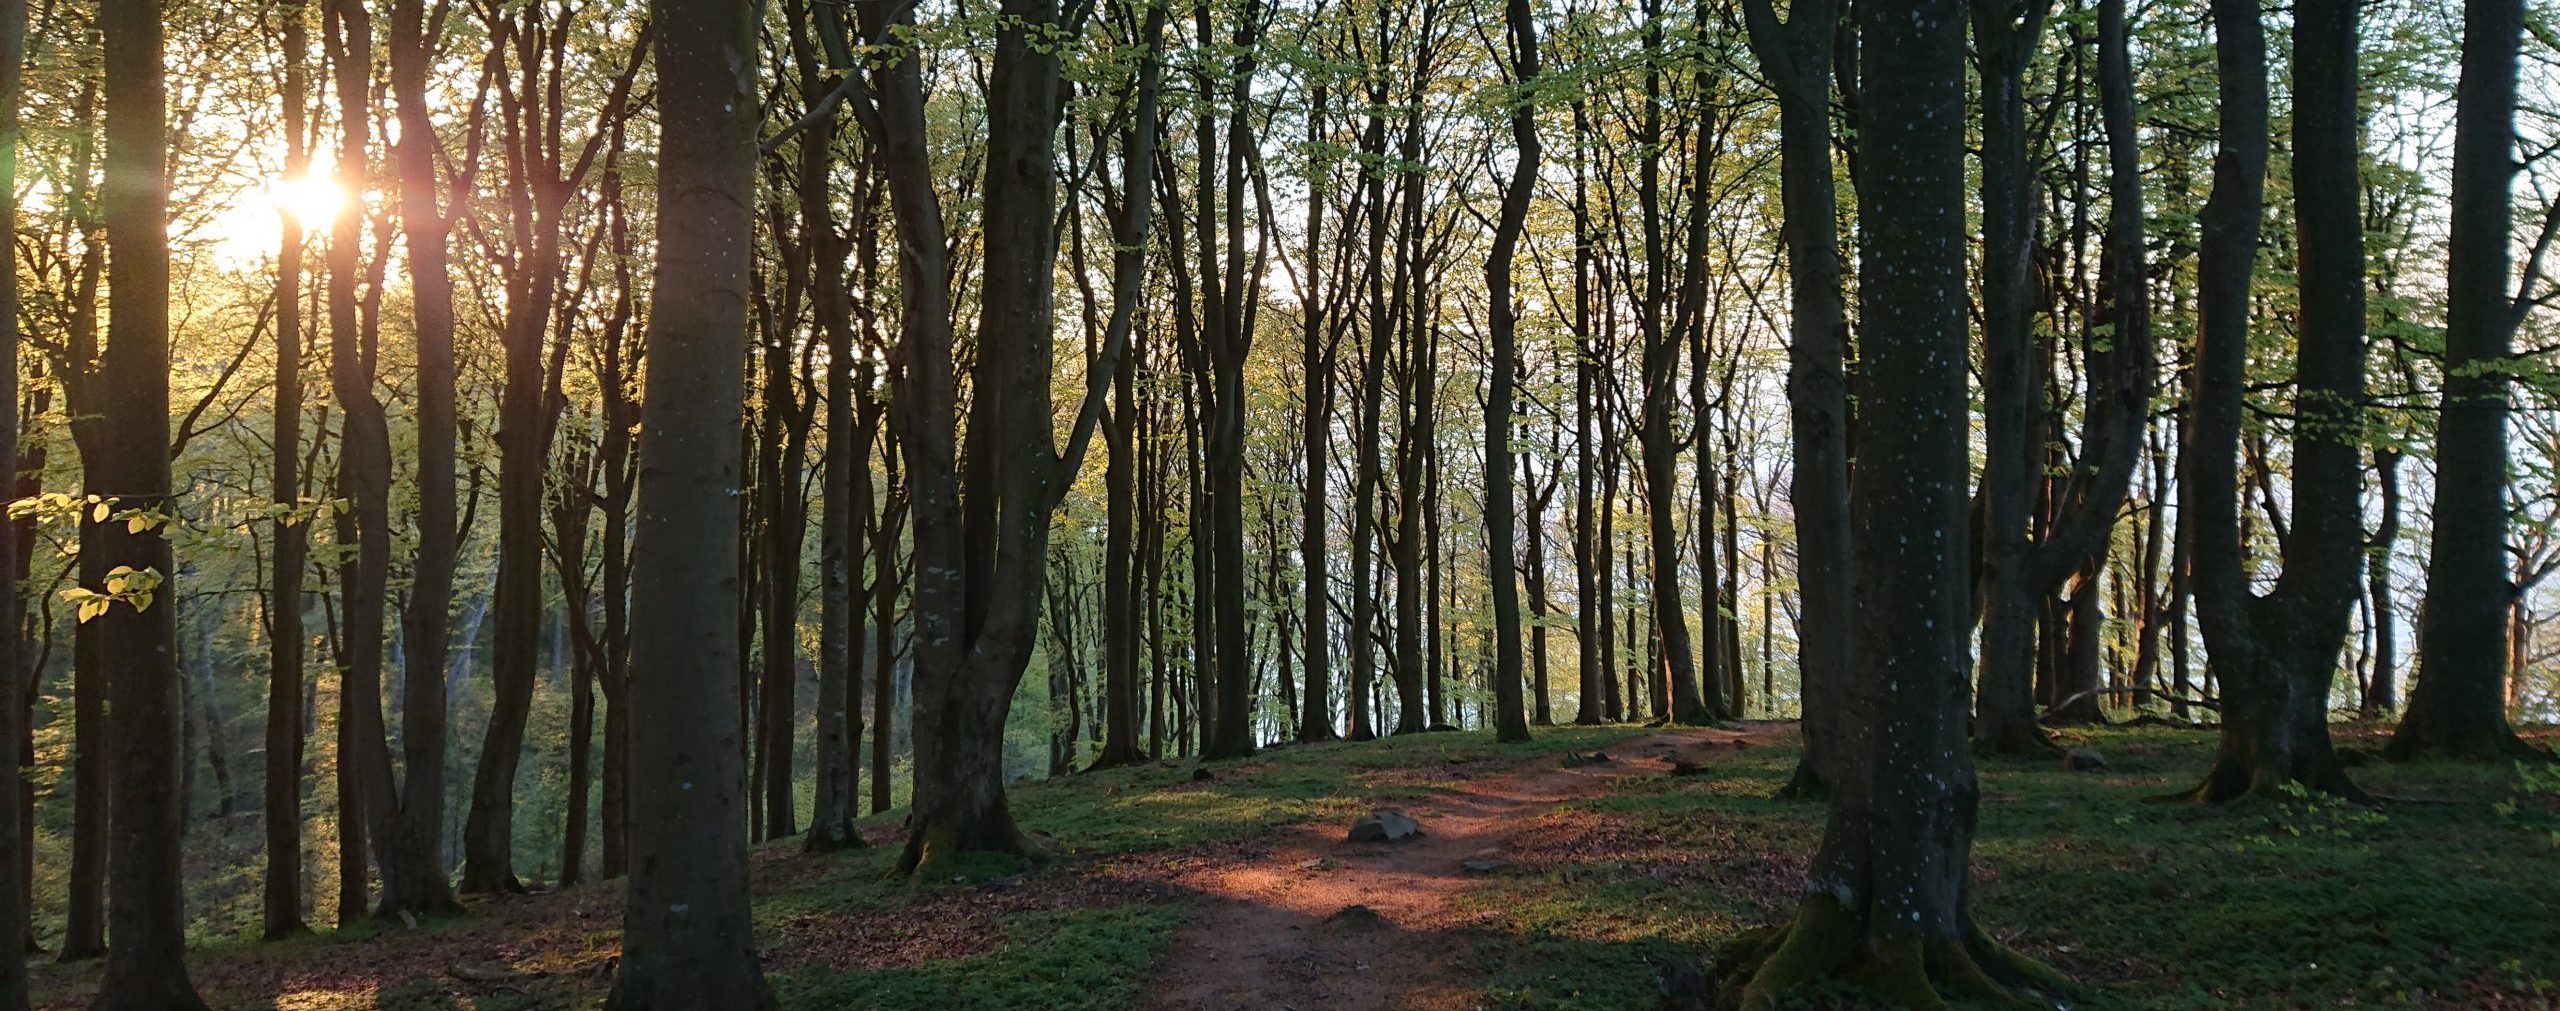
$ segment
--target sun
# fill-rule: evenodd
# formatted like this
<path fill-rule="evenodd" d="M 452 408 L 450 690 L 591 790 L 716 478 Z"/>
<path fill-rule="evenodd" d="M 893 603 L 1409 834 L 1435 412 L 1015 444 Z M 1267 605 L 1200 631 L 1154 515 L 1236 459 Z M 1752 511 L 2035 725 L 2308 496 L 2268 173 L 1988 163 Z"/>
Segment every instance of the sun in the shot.
<path fill-rule="evenodd" d="M 287 218 L 298 223 L 307 235 L 324 232 L 348 202 L 345 193 L 331 177 L 328 165 L 315 165 L 303 173 L 265 178 L 241 187 L 213 223 L 214 252 L 223 262 L 248 265 L 276 254 L 281 240 L 280 227 Z"/>

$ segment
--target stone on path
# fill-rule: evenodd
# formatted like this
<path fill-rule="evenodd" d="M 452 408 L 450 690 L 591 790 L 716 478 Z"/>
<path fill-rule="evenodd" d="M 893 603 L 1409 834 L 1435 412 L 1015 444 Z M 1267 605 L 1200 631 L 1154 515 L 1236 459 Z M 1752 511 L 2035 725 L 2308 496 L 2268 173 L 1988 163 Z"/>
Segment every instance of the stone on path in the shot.
<path fill-rule="evenodd" d="M 2093 749 L 2085 747 L 2076 747 L 2068 750 L 2064 757 L 2065 770 L 2083 772 L 2107 768 L 2108 763 L 2100 753 Z"/>
<path fill-rule="evenodd" d="M 1400 812 L 1390 809 L 1382 809 L 1354 820 L 1348 834 L 1348 842 L 1372 842 L 1395 841 L 1419 836 L 1424 833 L 1416 821 Z"/>
<path fill-rule="evenodd" d="M 1345 907 L 1326 917 L 1323 923 L 1327 928 L 1356 930 L 1380 929 L 1388 926 L 1387 921 L 1375 910 L 1366 904 L 1353 904 Z"/>

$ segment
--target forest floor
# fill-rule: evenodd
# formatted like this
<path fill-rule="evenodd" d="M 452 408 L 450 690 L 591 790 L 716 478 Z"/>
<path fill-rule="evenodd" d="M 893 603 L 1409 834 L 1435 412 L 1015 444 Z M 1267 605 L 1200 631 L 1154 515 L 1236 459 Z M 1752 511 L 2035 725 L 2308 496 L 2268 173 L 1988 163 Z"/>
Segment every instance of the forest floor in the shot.
<path fill-rule="evenodd" d="M 1796 761 L 1790 726 L 1744 724 L 1703 729 L 1553 728 L 1524 745 L 1495 745 L 1480 733 L 1425 734 L 1366 744 L 1283 747 L 1195 778 L 1190 764 L 1164 763 L 1018 786 L 1017 815 L 1058 857 L 1041 869 L 988 859 L 918 888 L 892 877 L 897 812 L 864 822 L 871 849 L 809 857 L 790 839 L 754 851 L 758 944 L 785 1009 L 993 1009 L 1655 1008 L 1736 933 L 1783 919 L 1822 827 L 1822 805 L 1771 798 Z M 2355 774 L 2396 801 L 2374 810 L 2312 798 L 2217 808 L 2145 801 L 2196 780 L 2212 754 L 2212 733 L 2154 728 L 2062 732 L 2107 758 L 2102 771 L 2066 772 L 2058 761 L 1986 762 L 1974 890 L 1981 919 L 2003 939 L 2055 964 L 2081 982 L 2073 1008 L 2560 1007 L 2560 774 L 2366 763 Z M 609 884 L 475 905 L 469 915 L 420 927 L 339 932 L 274 944 L 211 940 L 192 952 L 196 980 L 217 1009 L 484 1011 L 592 1007 L 600 1002 L 615 954 L 621 892 Z M 99 969 L 94 963 L 36 969 L 39 1007 L 79 1008 Z M 1344 842 L 1352 818 L 1384 807 L 1412 814 L 1425 834 L 1396 844 Z M 2352 756 L 2378 743 L 2366 729 L 2338 728 Z M 1837 994 L 1804 1006 L 1859 1007 L 1854 996 Z M 1671 776 L 1668 757 L 1690 761 L 1694 774 Z"/>

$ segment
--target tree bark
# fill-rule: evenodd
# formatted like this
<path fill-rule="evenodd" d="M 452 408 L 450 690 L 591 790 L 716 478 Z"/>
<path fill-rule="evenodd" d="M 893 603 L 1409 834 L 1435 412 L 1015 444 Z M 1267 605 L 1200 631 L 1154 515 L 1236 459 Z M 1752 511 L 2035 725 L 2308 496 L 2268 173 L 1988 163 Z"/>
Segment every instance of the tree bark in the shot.
<path fill-rule="evenodd" d="M 386 875 L 379 917 L 457 912 L 443 856 L 447 730 L 446 670 L 454 576 L 459 542 L 456 497 L 457 424 L 453 294 L 447 245 L 450 223 L 438 207 L 439 144 L 430 112 L 429 79 L 436 41 L 429 38 L 424 0 L 396 0 L 392 10 L 392 79 L 402 139 L 393 149 L 398 172 L 417 355 L 417 545 L 403 639 L 408 651 L 402 703 L 404 775 L 395 811 L 385 813 L 393 829 L 376 844 L 396 850 L 399 875 Z"/>
<path fill-rule="evenodd" d="M 736 0 L 652 0 L 652 15 L 662 24 L 686 26 L 655 37 L 661 136 L 657 258 L 647 339 L 649 356 L 633 550 L 631 763 L 636 784 L 631 800 L 631 874 L 625 904 L 623 950 L 606 1006 L 613 1011 L 694 1011 L 775 1005 L 753 951 L 745 833 L 748 810 L 735 700 L 722 678 L 704 675 L 733 668 L 741 554 L 737 539 L 741 451 L 732 426 L 742 410 L 756 148 L 756 8 Z"/>
<path fill-rule="evenodd" d="M 1534 193 L 1541 152 L 1535 118 L 1535 92 L 1540 74 L 1536 20 L 1530 0 L 1505 0 L 1505 20 L 1512 89 L 1510 119 L 1515 161 L 1506 185 L 1486 267 L 1492 371 L 1485 426 L 1484 505 L 1493 600 L 1495 664 L 1492 672 L 1497 742 L 1524 741 L 1530 739 L 1521 683 L 1523 666 L 1511 446 L 1512 412 L 1519 357 L 1511 282 L 1513 260 Z"/>
<path fill-rule="evenodd" d="M 1848 343 L 1837 232 L 1837 200 L 1833 181 L 1830 101 L 1839 7 L 1829 0 L 1798 2 L 1781 23 L 1768 0 L 1746 0 L 1744 10 L 1753 48 L 1779 99 L 1783 224 L 1791 289 L 1788 397 L 1795 456 L 1791 480 L 1798 541 L 1797 579 L 1801 598 L 1799 664 L 1804 755 L 1784 792 L 1791 795 L 1819 794 L 1829 778 L 1831 721 L 1844 714 L 1849 686 L 1844 637 L 1820 630 L 1850 628 L 1849 425 L 1845 357 Z"/>
<path fill-rule="evenodd" d="M 0 923 L 28 937 L 0 943 L 0 1011 L 24 1011 L 29 1005 L 26 957 L 33 942 L 29 921 L 32 857 L 31 809 L 21 803 L 28 763 L 12 761 L 0 773 Z M 15 748 L 30 727 L 30 708 L 25 702 L 32 677 L 21 643 L 21 561 L 27 551 L 21 527 L 14 521 L 0 520 L 0 747 Z M 21 344 L 16 249 L 13 241 L 0 248 L 0 462 L 13 469 L 20 463 Z M 0 0 L 0 81 L 0 152 L 16 152 L 21 135 L 22 67 L 26 61 L 28 11 L 25 0 Z M 13 237 L 19 225 L 15 156 L 0 159 L 0 228 Z M 298 927 L 298 903 L 289 904 Z M 298 836 L 290 847 L 298 855 Z M 289 61 L 298 71 L 299 59 Z"/>
<path fill-rule="evenodd" d="M 2216 762 L 2192 795 L 2206 801 L 2277 795 L 2288 783 L 2363 800 L 2336 760 L 2327 728 L 2327 695 L 2355 596 L 2362 549 L 2360 415 L 2364 393 L 2363 247 L 2357 167 L 2356 10 L 2345 0 L 2300 5 L 2294 31 L 2294 179 L 2301 297 L 2291 531 L 2282 544 L 2283 573 L 2267 596 L 2252 591 L 2238 509 L 2238 456 L 2253 271 L 2268 142 L 2264 35 L 2258 8 L 2245 0 L 2218 0 L 2213 5 L 2222 93 L 2220 146 L 2200 251 L 2199 338 L 2191 420 L 2182 463 L 2182 511 L 2195 517 L 2194 578 L 2199 618 L 2222 688 L 2223 720 Z"/>
<path fill-rule="evenodd" d="M 105 0 L 97 14 L 104 41 L 105 154 L 100 213 L 107 229 L 109 305 L 108 341 L 99 359 L 101 433 L 116 450 L 94 470 L 112 515 L 100 528 L 96 547 L 111 574 L 123 568 L 160 577 L 147 594 L 127 594 L 94 617 L 109 703 L 110 814 L 108 928 L 114 940 L 92 1008 L 98 1011 L 181 1011 L 206 1008 L 190 982 L 185 956 L 179 781 L 180 700 L 175 646 L 176 572 L 169 534 L 176 521 L 168 447 L 170 353 L 167 135 L 162 10 L 157 0 Z M 110 593 L 115 587 L 101 584 L 85 588 Z"/>
<path fill-rule="evenodd" d="M 1857 703 L 1841 718 L 1828 821 L 1797 916 L 1733 982 L 1741 1007 L 1763 1007 L 1813 980 L 1844 975 L 1897 1007 L 1942 1008 L 1950 997 L 2022 1003 L 2022 990 L 2059 984 L 2056 974 L 1999 946 L 1973 921 L 1968 898 L 1969 858 L 1979 792 L 1966 742 L 1965 674 L 1970 630 L 1966 329 L 1963 303 L 1942 294 L 1962 289 L 1965 244 L 1964 6 L 1954 0 L 1861 4 L 1856 17 L 1865 45 L 1860 90 L 1873 122 L 1895 126 L 1859 134 L 1860 159 L 1892 169 L 1860 176 L 1862 274 L 1859 320 L 1877 339 L 1862 341 L 1866 380 L 1859 388 L 1861 416 L 1881 420 L 1861 433 L 1858 484 L 1852 495 L 1856 619 L 1849 627 L 1851 669 L 1870 673 L 1852 688 Z"/>
<path fill-rule="evenodd" d="M 302 722 L 304 664 L 303 591 L 309 513 L 302 511 L 300 461 L 302 438 L 302 290 L 304 222 L 289 212 L 281 215 L 277 268 L 273 418 L 272 507 L 279 511 L 272 526 L 274 550 L 268 599 L 269 688 L 265 729 L 264 800 L 265 860 L 262 887 L 262 936 L 270 940 L 309 933 L 303 919 L 301 790 L 305 732 Z M 281 110 L 287 145 L 285 172 L 289 178 L 307 174 L 308 33 L 304 3 L 294 2 L 280 7 L 283 75 Z M 0 115 L 8 115 L 15 103 L 0 106 Z M 13 86 L 17 78 L 13 73 L 0 88 Z"/>
<path fill-rule="evenodd" d="M 2435 508 L 2416 676 L 2406 715 L 2387 750 L 2394 757 L 2428 756 L 2493 761 L 2547 753 L 2518 739 L 2505 713 L 2510 662 L 2508 613 L 2522 592 L 2507 573 L 2509 437 L 2513 335 L 2530 303 L 2504 293 L 2509 280 L 2518 64 L 2525 13 L 2518 0 L 2485 0 L 2465 5 L 2461 68 L 2457 86 L 2443 386 L 2438 431 Z"/>

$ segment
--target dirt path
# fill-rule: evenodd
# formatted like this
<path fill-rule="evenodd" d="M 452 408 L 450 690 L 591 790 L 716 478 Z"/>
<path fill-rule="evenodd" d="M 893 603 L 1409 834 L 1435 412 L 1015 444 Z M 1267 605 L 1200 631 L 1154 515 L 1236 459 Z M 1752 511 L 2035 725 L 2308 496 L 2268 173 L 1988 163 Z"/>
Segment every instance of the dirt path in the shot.
<path fill-rule="evenodd" d="M 1423 837 L 1391 843 L 1347 843 L 1342 822 L 1309 823 L 1277 830 L 1243 858 L 1187 868 L 1172 883 L 1201 897 L 1202 907 L 1165 957 L 1147 1006 L 1158 1011 L 1253 1011 L 1390 1008 L 1400 1011 L 1460 1011 L 1478 1006 L 1478 986 L 1453 970 L 1469 944 L 1455 899 L 1475 882 L 1466 863 L 1509 860 L 1509 845 L 1545 808 L 1600 792 L 1615 778 L 1666 774 L 1668 755 L 1699 763 L 1730 752 L 1736 739 L 1762 743 L 1776 731 L 1755 728 L 1742 731 L 1696 729 L 1669 731 L 1608 747 L 1609 762 L 1564 766 L 1553 756 L 1530 761 L 1508 772 L 1457 784 L 1454 791 L 1402 807 L 1424 827 Z"/>

